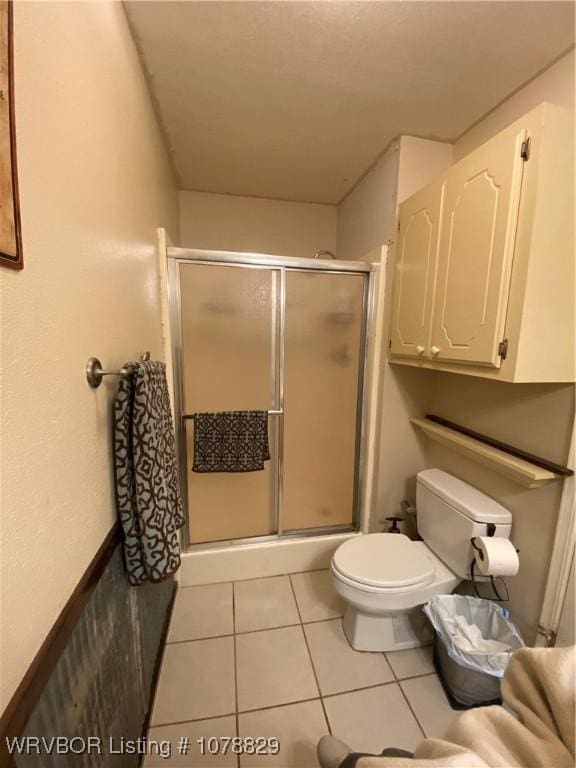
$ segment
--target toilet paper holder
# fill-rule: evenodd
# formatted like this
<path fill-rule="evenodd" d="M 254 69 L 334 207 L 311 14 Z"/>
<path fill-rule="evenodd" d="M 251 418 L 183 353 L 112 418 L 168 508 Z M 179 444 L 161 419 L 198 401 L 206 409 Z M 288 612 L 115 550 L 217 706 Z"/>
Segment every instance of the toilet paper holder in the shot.
<path fill-rule="evenodd" d="M 470 576 L 475 595 L 479 598 L 484 599 L 493 599 L 499 602 L 507 602 L 509 599 L 509 591 L 503 576 L 498 576 L 488 575 L 489 580 L 494 594 L 494 598 L 480 594 L 476 578 L 475 569 L 477 561 L 477 557 L 481 562 L 484 558 L 484 553 L 481 548 L 476 544 L 476 539 L 480 537 L 473 537 L 469 540 L 475 552 L 470 565 Z M 495 530 L 495 526 L 488 524 L 487 537 L 494 537 Z M 496 578 L 501 583 L 505 591 L 505 597 L 502 597 L 496 585 Z M 514 547 L 517 554 L 521 551 Z"/>
<path fill-rule="evenodd" d="M 483 560 L 484 556 L 484 553 L 480 547 L 476 543 L 476 539 L 479 537 L 472 537 L 470 540 L 472 546 L 477 553 L 480 560 Z M 519 548 L 513 547 L 518 555 L 520 552 Z M 489 532 L 487 534 L 488 537 L 493 536 L 493 533 Z"/>

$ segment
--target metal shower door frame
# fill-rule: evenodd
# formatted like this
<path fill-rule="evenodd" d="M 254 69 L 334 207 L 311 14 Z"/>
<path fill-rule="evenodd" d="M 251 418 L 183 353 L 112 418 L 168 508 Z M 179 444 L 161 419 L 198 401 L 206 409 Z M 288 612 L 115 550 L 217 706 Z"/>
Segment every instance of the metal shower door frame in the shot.
<path fill-rule="evenodd" d="M 182 531 L 182 551 L 195 551 L 294 538 L 300 538 L 358 531 L 363 493 L 362 481 L 365 462 L 366 414 L 367 357 L 369 330 L 374 308 L 374 289 L 371 264 L 361 262 L 330 261 L 272 256 L 262 254 L 177 248 L 170 247 L 168 251 L 168 286 L 174 381 L 174 406 L 180 487 L 185 516 L 185 521 Z M 183 353 L 181 314 L 180 265 L 186 263 L 207 266 L 219 266 L 267 270 L 278 275 L 272 290 L 272 344 L 270 380 L 273 403 L 268 412 L 278 420 L 274 432 L 278 471 L 272 473 L 271 492 L 271 509 L 274 513 L 275 532 L 264 535 L 192 544 L 190 539 L 187 470 L 186 419 L 191 417 L 183 411 L 184 394 Z M 284 532 L 283 522 L 284 430 L 284 356 L 286 321 L 286 272 L 313 272 L 323 274 L 352 274 L 364 277 L 360 353 L 364 358 L 359 361 L 357 395 L 355 462 L 352 523 Z"/>

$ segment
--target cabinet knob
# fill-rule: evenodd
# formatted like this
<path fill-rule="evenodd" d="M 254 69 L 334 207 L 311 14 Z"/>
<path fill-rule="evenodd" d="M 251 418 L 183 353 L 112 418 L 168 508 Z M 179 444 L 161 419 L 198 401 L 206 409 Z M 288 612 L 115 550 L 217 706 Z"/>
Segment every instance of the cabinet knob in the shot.
<path fill-rule="evenodd" d="M 424 353 L 425 349 L 422 345 L 417 345 L 416 347 L 416 351 L 418 355 L 422 355 Z"/>
<path fill-rule="evenodd" d="M 437 356 L 439 354 L 440 350 L 440 348 L 436 346 L 432 346 L 430 349 L 430 351 L 433 356 Z"/>

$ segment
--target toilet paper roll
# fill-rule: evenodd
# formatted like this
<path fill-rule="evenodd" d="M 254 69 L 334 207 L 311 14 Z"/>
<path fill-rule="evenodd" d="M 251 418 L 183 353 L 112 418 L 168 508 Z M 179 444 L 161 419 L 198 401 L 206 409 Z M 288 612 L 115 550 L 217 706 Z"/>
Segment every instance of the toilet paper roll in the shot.
<path fill-rule="evenodd" d="M 513 545 L 509 539 L 502 537 L 477 537 L 473 540 L 476 546 L 480 551 L 475 551 L 475 558 L 477 563 L 478 569 L 482 575 L 491 576 L 513 576 L 519 571 L 519 560 L 518 555 Z"/>

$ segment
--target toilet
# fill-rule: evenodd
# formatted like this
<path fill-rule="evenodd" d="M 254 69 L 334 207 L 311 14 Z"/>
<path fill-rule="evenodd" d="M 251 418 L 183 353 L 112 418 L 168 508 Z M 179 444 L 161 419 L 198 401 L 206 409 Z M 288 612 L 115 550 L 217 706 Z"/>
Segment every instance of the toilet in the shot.
<path fill-rule="evenodd" d="M 459 583 L 470 578 L 470 565 L 473 559 L 471 539 L 476 536 L 497 536 L 509 538 L 512 520 L 511 512 L 474 487 L 439 469 L 428 469 L 417 474 L 417 529 L 423 541 L 412 541 L 403 534 L 377 533 L 356 536 L 340 546 L 331 560 L 331 577 L 334 588 L 347 604 L 343 622 L 344 631 L 352 647 L 360 651 L 391 651 L 412 648 L 427 644 L 432 640 L 431 629 L 420 607 L 435 595 L 451 593 Z"/>

